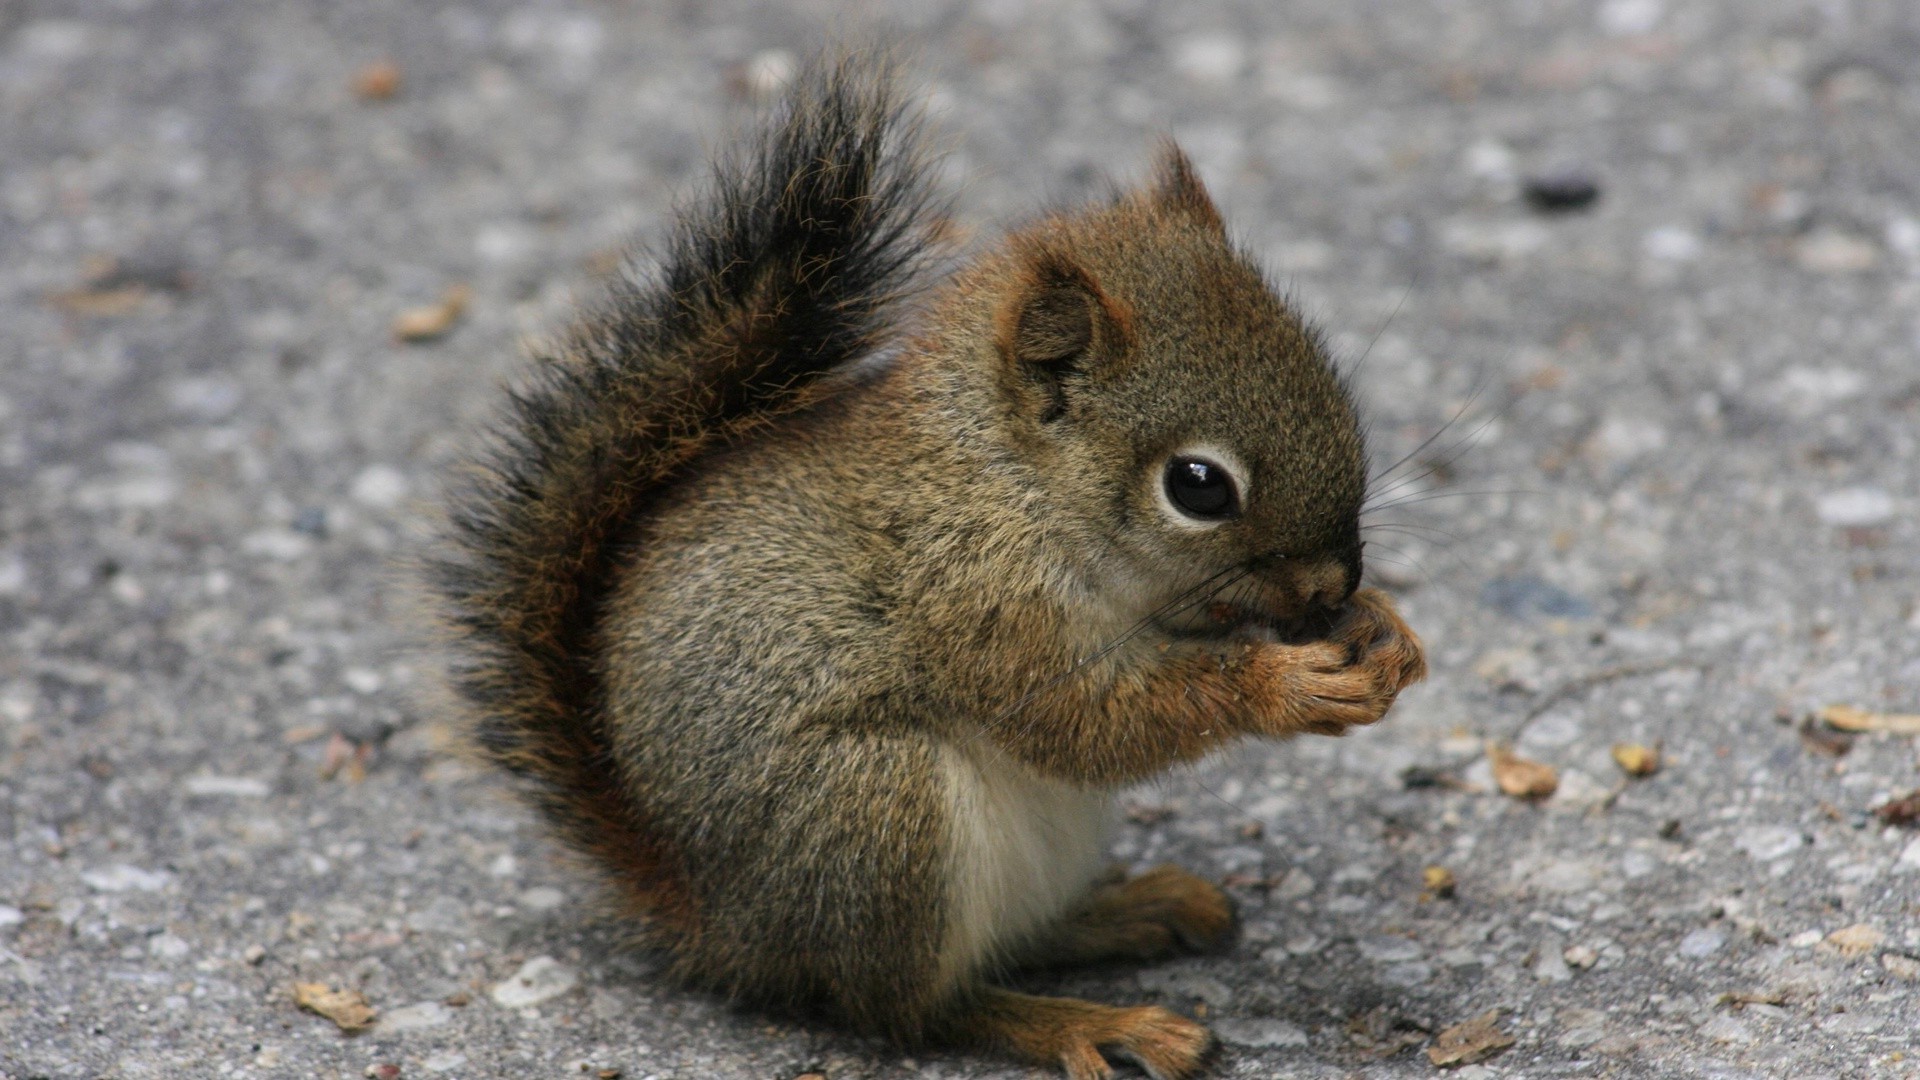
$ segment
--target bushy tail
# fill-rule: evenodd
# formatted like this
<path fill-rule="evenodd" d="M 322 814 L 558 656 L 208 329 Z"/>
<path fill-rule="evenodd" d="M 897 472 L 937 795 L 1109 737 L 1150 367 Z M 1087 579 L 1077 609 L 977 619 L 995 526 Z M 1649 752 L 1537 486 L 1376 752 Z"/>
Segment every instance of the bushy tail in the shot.
<path fill-rule="evenodd" d="M 646 828 L 645 815 L 623 792 L 609 758 L 609 739 L 594 673 L 594 629 L 612 578 L 609 546 L 669 478 L 705 451 L 806 400 L 815 379 L 883 345 L 894 305 L 906 293 L 929 247 L 936 219 L 914 122 L 893 99 L 885 66 L 844 60 L 811 68 L 797 79 L 778 118 L 745 152 L 720 161 L 709 191 L 681 212 L 654 274 L 621 283 L 538 363 L 530 382 L 514 393 L 504 431 L 453 509 L 451 553 L 434 566 L 436 589 L 448 603 L 462 656 L 455 683 L 471 707 L 474 741 L 483 754 L 527 781 L 531 797 L 570 845 L 611 870 L 626 896 L 673 914 L 671 855 Z"/>

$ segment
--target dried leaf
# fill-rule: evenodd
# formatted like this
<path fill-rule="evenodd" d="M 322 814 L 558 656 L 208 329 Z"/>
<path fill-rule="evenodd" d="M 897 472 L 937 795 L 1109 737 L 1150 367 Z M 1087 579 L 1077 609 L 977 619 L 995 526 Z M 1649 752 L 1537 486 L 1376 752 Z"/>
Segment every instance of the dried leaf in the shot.
<path fill-rule="evenodd" d="M 1854 957 L 1864 955 L 1872 951 L 1882 942 L 1884 935 L 1872 925 L 1863 923 L 1843 928 L 1827 935 L 1824 943 L 1843 956 Z"/>
<path fill-rule="evenodd" d="M 1748 1005 L 1759 1004 L 1774 1006 L 1784 1005 L 1788 999 L 1781 993 L 1767 993 L 1744 991 L 1735 991 L 1721 994 L 1717 1001 L 1718 1004 L 1728 1006 L 1737 1011 Z"/>
<path fill-rule="evenodd" d="M 1884 823 L 1889 825 L 1911 827 L 1920 826 L 1920 790 L 1916 790 L 1875 808 L 1873 812 Z"/>
<path fill-rule="evenodd" d="M 1842 757 L 1852 749 L 1854 736 L 1816 724 L 1813 717 L 1809 716 L 1804 720 L 1799 729 L 1802 744 L 1809 752 L 1830 757 Z"/>
<path fill-rule="evenodd" d="M 383 101 L 392 98 L 399 90 L 403 81 L 402 72 L 398 65 L 388 59 L 363 66 L 354 76 L 352 82 L 353 93 L 364 100 Z"/>
<path fill-rule="evenodd" d="M 354 1034 L 371 1027 L 377 1019 L 377 1012 L 360 992 L 353 990 L 336 990 L 323 983 L 299 983 L 294 986 L 294 1001 L 297 1006 L 334 1022 L 343 1033 Z"/>
<path fill-rule="evenodd" d="M 1428 865 L 1422 872 L 1424 892 L 1422 899 L 1450 899 L 1455 895 L 1457 884 L 1455 876 L 1449 869 L 1438 865 Z"/>
<path fill-rule="evenodd" d="M 1498 1030 L 1499 1011 L 1495 1009 L 1441 1031 L 1428 1051 L 1429 1060 L 1437 1067 L 1449 1067 L 1476 1063 L 1487 1060 L 1515 1043 L 1515 1038 Z"/>
<path fill-rule="evenodd" d="M 1558 788 L 1558 775 L 1552 766 L 1517 757 L 1506 747 L 1496 744 L 1489 747 L 1488 756 L 1496 782 L 1502 791 L 1511 797 L 1527 799 L 1543 799 L 1552 795 Z"/>
<path fill-rule="evenodd" d="M 1819 711 L 1819 718 L 1831 727 L 1846 732 L 1886 732 L 1905 735 L 1920 734 L 1920 714 L 1899 714 L 1875 712 L 1848 705 L 1829 705 Z"/>
<path fill-rule="evenodd" d="M 127 314 L 141 307 L 149 296 L 149 290 L 136 286 L 122 288 L 70 290 L 52 294 L 48 298 L 53 305 L 70 314 L 89 317 L 109 318 Z"/>
<path fill-rule="evenodd" d="M 1620 768 L 1632 777 L 1649 777 L 1660 769 L 1662 763 L 1659 749 L 1635 743 L 1618 743 L 1613 745 L 1611 752 L 1613 759 Z"/>
<path fill-rule="evenodd" d="M 404 342 L 422 342 L 439 337 L 451 330 L 463 313 L 471 297 L 471 291 L 467 285 L 459 284 L 448 287 L 439 303 L 406 310 L 397 316 L 391 327 L 395 337 Z"/>

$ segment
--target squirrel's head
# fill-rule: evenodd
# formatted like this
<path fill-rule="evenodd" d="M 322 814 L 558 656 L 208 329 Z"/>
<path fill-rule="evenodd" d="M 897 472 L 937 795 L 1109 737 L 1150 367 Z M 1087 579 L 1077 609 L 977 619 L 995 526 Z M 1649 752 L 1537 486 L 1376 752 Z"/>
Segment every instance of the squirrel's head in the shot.
<path fill-rule="evenodd" d="M 1102 585 L 1129 594 L 1124 606 L 1177 632 L 1210 633 L 1251 622 L 1310 633 L 1352 595 L 1361 573 L 1360 513 L 1367 479 L 1363 436 L 1348 389 L 1325 355 L 1320 341 L 1228 238 L 1219 214 L 1184 155 L 1169 146 L 1153 184 L 1094 209 L 1043 221 L 1011 238 L 994 298 L 996 382 L 1013 432 L 1033 455 L 1051 512 L 1072 516 L 1061 533 L 1084 537 L 1120 558 L 1119 580 Z"/>

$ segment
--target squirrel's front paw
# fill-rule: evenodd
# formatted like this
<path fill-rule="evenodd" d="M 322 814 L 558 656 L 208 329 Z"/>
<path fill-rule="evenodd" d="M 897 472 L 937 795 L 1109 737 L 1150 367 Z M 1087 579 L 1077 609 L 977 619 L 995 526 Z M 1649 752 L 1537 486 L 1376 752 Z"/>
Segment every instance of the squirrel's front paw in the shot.
<path fill-rule="evenodd" d="M 1282 735 L 1306 732 L 1336 735 L 1355 725 L 1371 724 L 1382 717 L 1403 688 L 1425 676 L 1424 654 L 1417 636 L 1401 620 L 1388 597 L 1376 589 L 1356 592 L 1330 640 L 1304 645 L 1261 645 L 1253 652 L 1251 674 L 1264 693 L 1262 734 Z"/>

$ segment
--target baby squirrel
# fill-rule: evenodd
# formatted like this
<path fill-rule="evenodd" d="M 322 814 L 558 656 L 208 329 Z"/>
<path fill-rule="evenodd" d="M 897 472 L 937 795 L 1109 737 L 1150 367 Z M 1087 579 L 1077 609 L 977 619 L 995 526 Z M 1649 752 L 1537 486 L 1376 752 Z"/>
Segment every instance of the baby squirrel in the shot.
<path fill-rule="evenodd" d="M 435 574 L 458 638 L 455 676 L 480 753 L 516 776 L 560 839 L 603 869 L 623 910 L 687 983 L 913 1044 L 973 1047 L 1063 1068 L 1074 1079 L 1110 1076 L 1109 1054 L 1165 1079 L 1195 1075 L 1213 1044 L 1204 1026 L 1163 1009 L 1030 996 L 1000 985 L 1018 970 L 1117 959 L 1145 961 L 1230 944 L 1236 917 L 1221 889 L 1172 866 L 1129 878 L 1104 866 L 1104 830 L 1114 790 L 1252 735 L 1332 734 L 1375 721 L 1425 669 L 1420 644 L 1380 592 L 1359 589 L 1366 464 L 1353 402 L 1318 340 L 1236 248 L 1188 159 L 1169 143 L 1150 184 L 1084 209 L 1038 219 L 958 271 L 910 314 L 902 307 L 945 231 L 913 120 L 896 101 L 886 63 L 842 58 L 800 74 L 772 126 L 744 153 L 723 159 L 703 199 L 683 209 L 652 276 L 625 278 L 540 357 L 470 486 L 454 501 L 451 543 Z"/>

